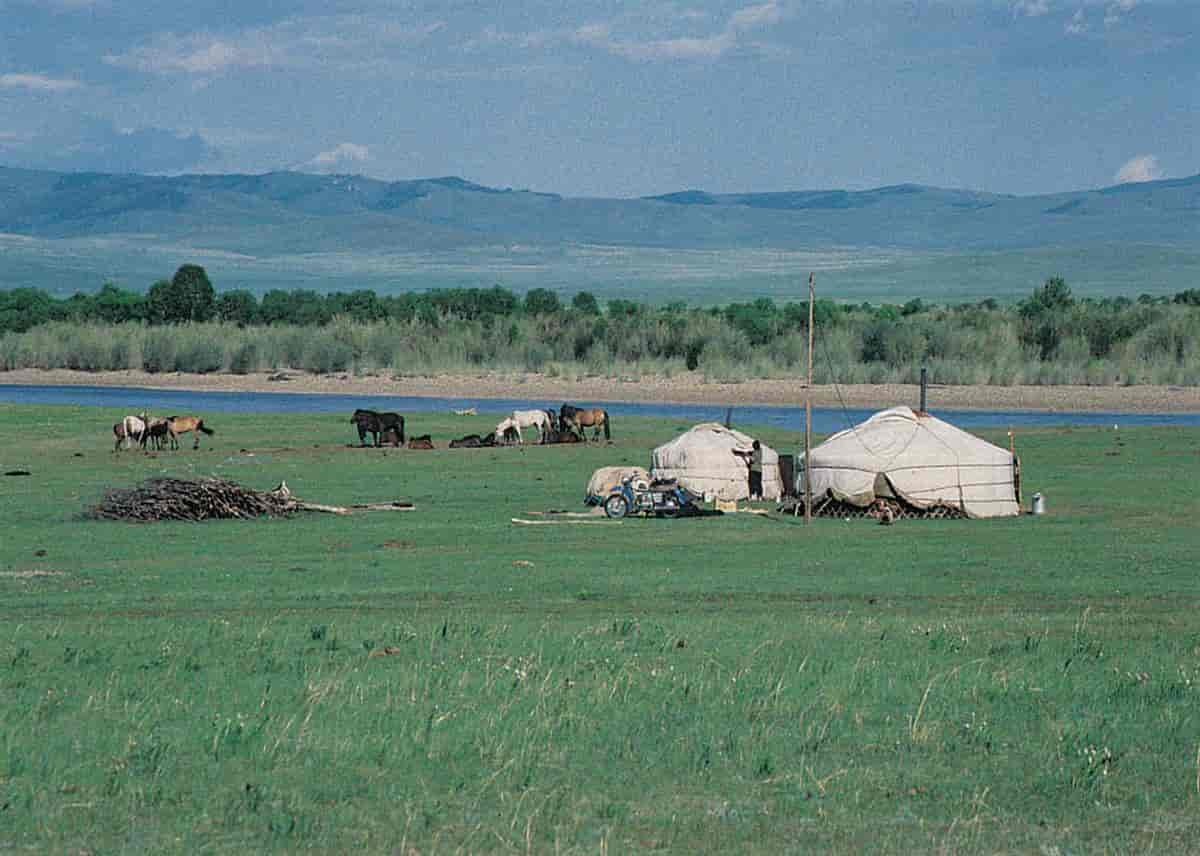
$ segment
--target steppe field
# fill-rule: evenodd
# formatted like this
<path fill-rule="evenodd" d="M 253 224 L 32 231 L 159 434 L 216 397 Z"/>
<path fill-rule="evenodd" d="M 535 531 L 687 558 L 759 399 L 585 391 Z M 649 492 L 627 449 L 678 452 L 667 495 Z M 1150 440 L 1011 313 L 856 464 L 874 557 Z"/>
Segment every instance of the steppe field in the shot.
<path fill-rule="evenodd" d="M 353 450 L 349 415 L 204 415 L 216 432 L 198 451 L 113 453 L 114 410 L 0 405 L 0 472 L 0 499 L 0 853 L 705 853 L 1200 853 L 1200 501 L 1200 428 L 1050 429 L 1018 433 L 1026 493 L 1043 492 L 1049 513 L 998 522 L 908 521 L 895 525 L 750 515 L 535 526 L 513 526 L 511 518 L 546 509 L 580 509 L 587 477 L 597 465 L 647 462 L 650 449 L 687 427 L 670 420 L 615 420 L 613 445 L 445 450 L 447 438 L 492 428 L 495 418 L 410 415 L 409 434 L 433 433 L 438 451 Z M 416 511 L 237 522 L 133 524 L 87 520 L 82 513 L 106 491 L 158 475 L 226 477 L 260 490 L 286 480 L 298 497 L 323 504 L 411 499 Z M 766 429 L 759 436 L 783 451 L 796 450 L 798 436 Z"/>

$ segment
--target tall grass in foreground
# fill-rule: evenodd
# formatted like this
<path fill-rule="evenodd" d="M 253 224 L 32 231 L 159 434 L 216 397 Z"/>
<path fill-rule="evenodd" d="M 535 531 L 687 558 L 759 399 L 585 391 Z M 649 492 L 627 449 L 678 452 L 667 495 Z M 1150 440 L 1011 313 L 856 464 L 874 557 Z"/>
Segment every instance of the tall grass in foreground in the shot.
<path fill-rule="evenodd" d="M 292 617 L 140 622 L 135 636 L 107 619 L 69 629 L 42 621 L 10 631 L 0 672 L 6 691 L 0 761 L 6 804 L 24 820 L 7 834 L 57 848 L 114 834 L 102 824 L 122 824 L 142 849 L 268 848 L 382 852 L 408 843 L 441 851 L 593 852 L 599 848 L 701 852 L 733 847 L 770 852 L 785 841 L 846 850 L 868 840 L 876 853 L 940 848 L 992 850 L 1003 833 L 1006 847 L 1025 852 L 1064 839 L 1077 847 L 1130 846 L 1156 825 L 1163 848 L 1193 840 L 1171 820 L 1191 801 L 1197 744 L 1193 711 L 1200 671 L 1186 655 L 1187 640 L 1154 639 L 1116 614 L 1040 617 L 961 614 L 951 622 L 924 624 L 901 616 L 757 613 L 752 637 L 727 618 L 562 620 L 542 623 L 518 616 L 501 621 L 467 611 L 415 622 L 350 614 L 317 624 Z M 1115 842 L 1107 830 L 1076 827 L 1075 817 L 1095 815 L 1097 808 L 1128 831 Z"/>

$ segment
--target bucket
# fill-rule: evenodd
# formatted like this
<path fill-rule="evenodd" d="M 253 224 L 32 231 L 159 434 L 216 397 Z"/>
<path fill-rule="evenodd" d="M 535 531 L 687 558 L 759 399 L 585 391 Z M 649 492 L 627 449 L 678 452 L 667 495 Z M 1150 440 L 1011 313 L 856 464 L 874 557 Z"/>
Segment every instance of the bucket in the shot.
<path fill-rule="evenodd" d="M 1031 513 L 1035 515 L 1041 515 L 1045 513 L 1045 507 L 1043 495 L 1039 492 L 1034 494 L 1032 497 Z"/>

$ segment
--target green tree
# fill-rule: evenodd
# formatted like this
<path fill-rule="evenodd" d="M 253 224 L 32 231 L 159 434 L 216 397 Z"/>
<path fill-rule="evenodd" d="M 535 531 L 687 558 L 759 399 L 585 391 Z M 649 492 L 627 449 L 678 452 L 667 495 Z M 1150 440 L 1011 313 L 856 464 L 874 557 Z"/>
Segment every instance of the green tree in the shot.
<path fill-rule="evenodd" d="M 585 315 L 599 315 L 601 311 L 596 297 L 592 293 L 585 291 L 576 293 L 572 300 L 572 307 L 577 311 Z"/>
<path fill-rule="evenodd" d="M 200 322 L 210 320 L 216 312 L 216 300 L 215 291 L 203 267 L 187 263 L 178 269 L 171 281 L 160 281 L 152 285 L 147 295 L 148 314 L 151 321 L 162 323 Z"/>
<path fill-rule="evenodd" d="M 148 309 L 146 298 L 138 293 L 124 290 L 112 283 L 106 283 L 92 299 L 92 317 L 112 323 L 145 320 Z"/>
<path fill-rule="evenodd" d="M 1026 318 L 1036 318 L 1048 312 L 1054 312 L 1069 309 L 1075 302 L 1070 289 L 1063 278 L 1056 276 L 1046 280 L 1044 285 L 1034 291 L 1026 300 L 1022 301 L 1019 307 L 1020 314 Z"/>
<path fill-rule="evenodd" d="M 223 292 L 217 300 L 216 309 L 216 315 L 221 321 L 243 325 L 252 324 L 256 319 L 258 308 L 258 303 L 254 295 L 246 290 L 235 289 Z"/>
<path fill-rule="evenodd" d="M 552 314 L 561 310 L 561 304 L 558 295 L 549 289 L 535 288 L 526 293 L 524 304 L 524 311 L 530 315 L 541 315 Z"/>

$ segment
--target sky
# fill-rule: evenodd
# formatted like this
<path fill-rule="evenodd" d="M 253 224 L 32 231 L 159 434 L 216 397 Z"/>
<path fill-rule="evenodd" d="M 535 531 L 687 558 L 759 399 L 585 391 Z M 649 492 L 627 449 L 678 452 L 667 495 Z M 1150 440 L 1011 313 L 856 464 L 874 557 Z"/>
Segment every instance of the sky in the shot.
<path fill-rule="evenodd" d="M 485 184 L 581 196 L 632 197 L 691 189 L 724 192 L 873 187 L 911 183 L 1019 194 L 1058 192 L 1200 173 L 1200 0 L 700 0 L 691 3 L 605 0 L 442 0 L 435 2 L 224 0 L 0 0 L 0 165 L 65 171 L 259 173 L 277 170 L 360 174 L 388 180 L 454 175 Z"/>

